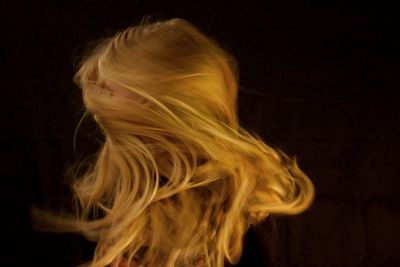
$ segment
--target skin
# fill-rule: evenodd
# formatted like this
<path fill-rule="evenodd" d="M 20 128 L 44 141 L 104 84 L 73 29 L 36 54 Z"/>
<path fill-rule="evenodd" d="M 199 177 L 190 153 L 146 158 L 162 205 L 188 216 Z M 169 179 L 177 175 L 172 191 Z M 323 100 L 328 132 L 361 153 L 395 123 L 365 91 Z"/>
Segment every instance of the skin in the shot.
<path fill-rule="evenodd" d="M 114 82 L 107 80 L 105 83 L 106 87 L 110 89 L 112 93 L 113 97 L 121 98 L 130 97 L 131 99 L 132 95 L 129 91 L 128 91 L 116 85 Z"/>
<path fill-rule="evenodd" d="M 143 97 L 142 97 L 131 92 L 125 89 L 121 88 L 122 87 L 113 82 L 108 80 L 106 80 L 105 83 L 106 87 L 110 89 L 112 93 L 112 97 L 115 98 L 128 98 L 139 101 L 140 103 L 144 103 L 146 102 Z"/>

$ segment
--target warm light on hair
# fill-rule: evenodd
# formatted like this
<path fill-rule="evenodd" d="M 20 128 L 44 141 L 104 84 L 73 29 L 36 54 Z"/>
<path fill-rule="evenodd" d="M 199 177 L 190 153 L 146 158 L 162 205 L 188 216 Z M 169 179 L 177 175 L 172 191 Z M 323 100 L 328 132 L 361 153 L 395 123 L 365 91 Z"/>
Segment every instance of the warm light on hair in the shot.
<path fill-rule="evenodd" d="M 76 178 L 73 187 L 78 207 L 75 216 L 68 219 L 46 216 L 61 231 L 77 231 L 97 243 L 93 260 L 87 265 L 93 267 L 104 267 L 123 258 L 129 263 L 134 260 L 145 267 L 175 266 L 202 266 L 223 267 L 225 261 L 235 264 L 240 260 L 244 235 L 250 226 L 258 223 L 270 214 L 298 214 L 309 208 L 314 199 L 315 189 L 309 177 L 298 168 L 296 158 L 292 159 L 278 149 L 273 149 L 259 135 L 250 133 L 239 125 L 237 114 L 238 76 L 238 65 L 234 57 L 215 40 L 184 19 L 174 18 L 152 22 L 144 20 L 139 24 L 117 32 L 114 36 L 99 40 L 94 47 L 87 52 L 79 64 L 74 80 L 81 90 L 86 110 L 94 117 L 105 137 L 104 142 L 87 172 Z"/>

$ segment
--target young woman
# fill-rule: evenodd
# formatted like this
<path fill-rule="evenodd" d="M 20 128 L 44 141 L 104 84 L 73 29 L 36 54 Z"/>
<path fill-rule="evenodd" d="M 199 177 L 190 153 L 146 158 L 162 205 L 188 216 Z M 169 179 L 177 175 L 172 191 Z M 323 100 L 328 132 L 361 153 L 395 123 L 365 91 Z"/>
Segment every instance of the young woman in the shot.
<path fill-rule="evenodd" d="M 95 43 L 80 62 L 74 80 L 81 89 L 86 110 L 93 116 L 105 137 L 104 142 L 87 172 L 76 178 L 73 188 L 77 202 L 76 216 L 52 221 L 62 231 L 77 231 L 97 243 L 93 259 L 88 265 L 92 267 L 117 266 L 203 266 L 222 267 L 225 263 L 236 264 L 241 257 L 243 237 L 250 225 L 255 225 L 271 214 L 297 214 L 307 209 L 313 201 L 315 190 L 308 176 L 299 169 L 295 161 L 281 151 L 268 146 L 257 134 L 251 134 L 239 125 L 237 115 L 238 65 L 234 57 L 213 39 L 183 18 L 153 21 L 144 20 L 138 25 L 129 27 Z"/>

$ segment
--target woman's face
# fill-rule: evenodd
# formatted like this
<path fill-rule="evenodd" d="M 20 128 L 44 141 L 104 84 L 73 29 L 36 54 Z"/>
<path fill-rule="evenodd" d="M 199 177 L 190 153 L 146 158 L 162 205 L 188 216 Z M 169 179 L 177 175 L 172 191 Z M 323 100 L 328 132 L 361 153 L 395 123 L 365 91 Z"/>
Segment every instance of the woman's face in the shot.
<path fill-rule="evenodd" d="M 111 90 L 112 98 L 128 98 L 133 100 L 138 101 L 141 103 L 145 103 L 147 102 L 144 98 L 125 89 L 113 82 L 108 80 L 105 80 L 105 86 Z"/>
<path fill-rule="evenodd" d="M 107 80 L 105 82 L 106 87 L 110 89 L 113 97 L 122 98 L 132 98 L 133 96 L 133 94 L 127 90 L 122 88 L 114 83 L 114 82 Z"/>

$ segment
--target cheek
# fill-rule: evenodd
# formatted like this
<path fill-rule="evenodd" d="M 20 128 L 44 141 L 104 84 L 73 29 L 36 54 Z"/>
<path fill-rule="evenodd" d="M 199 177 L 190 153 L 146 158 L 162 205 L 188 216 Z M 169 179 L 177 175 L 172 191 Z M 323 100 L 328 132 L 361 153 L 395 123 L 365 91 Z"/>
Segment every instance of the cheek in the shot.
<path fill-rule="evenodd" d="M 112 92 L 112 97 L 115 98 L 121 98 L 125 99 L 128 98 L 142 104 L 145 104 L 149 102 L 139 95 L 136 94 L 124 89 L 117 88 L 113 88 L 111 92 Z"/>
<path fill-rule="evenodd" d="M 105 85 L 109 90 L 111 93 L 113 97 L 121 98 L 130 97 L 131 93 L 125 89 L 121 88 L 120 86 L 116 86 L 113 82 L 107 81 L 106 80 Z"/>
<path fill-rule="evenodd" d="M 124 98 L 133 98 L 133 94 L 127 90 L 114 88 L 111 90 L 112 92 L 113 97 Z"/>
<path fill-rule="evenodd" d="M 116 85 L 113 83 L 109 81 L 106 81 L 105 85 L 108 87 L 112 95 L 112 98 L 116 98 L 118 99 L 122 98 L 124 99 L 128 98 L 130 99 L 138 102 L 144 104 L 148 102 L 142 97 L 128 90 Z"/>

